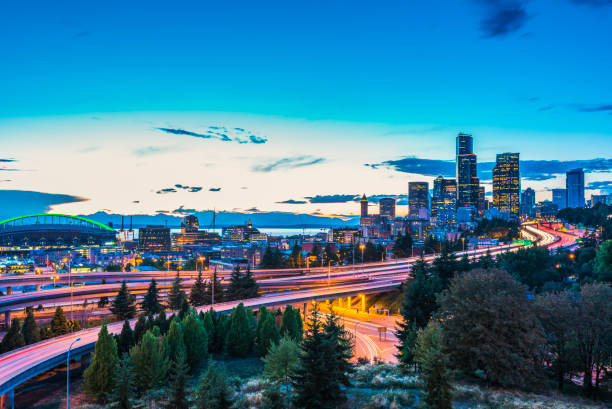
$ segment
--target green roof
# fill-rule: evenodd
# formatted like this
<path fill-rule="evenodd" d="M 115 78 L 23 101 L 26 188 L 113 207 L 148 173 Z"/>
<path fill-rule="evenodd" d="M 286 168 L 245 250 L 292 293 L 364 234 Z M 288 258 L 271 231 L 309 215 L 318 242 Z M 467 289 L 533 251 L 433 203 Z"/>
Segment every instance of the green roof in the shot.
<path fill-rule="evenodd" d="M 60 214 L 31 214 L 33 215 L 28 215 L 11 218 L 0 222 L 0 225 L 13 221 L 26 218 L 37 217 L 56 216 L 69 218 L 83 221 L 94 224 L 103 229 L 109 231 L 115 232 L 115 230 L 104 224 L 93 220 L 82 217 L 70 215 Z"/>

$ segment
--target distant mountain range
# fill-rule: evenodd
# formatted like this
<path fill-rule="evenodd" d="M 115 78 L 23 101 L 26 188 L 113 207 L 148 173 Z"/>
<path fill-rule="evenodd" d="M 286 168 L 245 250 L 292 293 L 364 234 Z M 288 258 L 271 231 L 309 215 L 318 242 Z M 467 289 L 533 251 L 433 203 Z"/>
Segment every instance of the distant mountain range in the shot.
<path fill-rule="evenodd" d="M 332 217 L 282 212 L 262 212 L 246 213 L 221 211 L 216 213 L 215 226 L 219 227 L 235 225 L 244 225 L 250 219 L 254 227 L 314 228 L 323 227 L 341 227 L 358 225 L 360 219 L 356 216 L 345 219 L 338 217 Z M 164 214 L 150 215 L 144 215 L 140 214 L 126 215 L 102 212 L 98 212 L 91 214 L 79 215 L 105 224 L 112 223 L 114 228 L 120 228 L 123 219 L 125 228 L 129 226 L 131 216 L 134 228 L 144 227 L 148 225 L 166 225 L 170 227 L 180 227 L 183 217 Z M 206 211 L 193 213 L 199 220 L 200 228 L 205 229 L 212 225 L 213 211 Z"/>

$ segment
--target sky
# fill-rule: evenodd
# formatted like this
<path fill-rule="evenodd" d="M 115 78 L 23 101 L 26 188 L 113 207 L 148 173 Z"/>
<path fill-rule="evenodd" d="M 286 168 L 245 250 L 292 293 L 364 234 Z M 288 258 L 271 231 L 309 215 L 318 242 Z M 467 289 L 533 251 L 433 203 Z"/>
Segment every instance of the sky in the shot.
<path fill-rule="evenodd" d="M 472 132 L 482 179 L 490 193 L 490 169 L 498 152 L 521 152 L 522 188 L 534 187 L 538 200 L 551 199 L 550 189 L 564 186 L 564 170 L 579 166 L 586 168 L 587 196 L 612 190 L 612 55 L 612 0 L 520 0 L 338 1 L 115 2 L 109 1 L 3 2 L 0 7 L 3 23 L 0 27 L 0 142 L 0 211 L 9 217 L 36 210 L 86 215 L 100 211 L 127 214 L 181 214 L 212 209 L 247 213 L 276 211 L 328 215 L 353 215 L 360 211 L 356 197 L 364 193 L 373 199 L 393 195 L 404 204 L 408 181 L 431 181 L 438 173 L 452 178 L 456 133 Z"/>

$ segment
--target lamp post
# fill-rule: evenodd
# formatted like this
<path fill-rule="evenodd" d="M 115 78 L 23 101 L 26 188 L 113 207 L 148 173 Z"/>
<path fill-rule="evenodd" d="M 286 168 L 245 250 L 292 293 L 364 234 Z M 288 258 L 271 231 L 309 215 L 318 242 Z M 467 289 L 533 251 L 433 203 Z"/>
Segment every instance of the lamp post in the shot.
<path fill-rule="evenodd" d="M 69 278 L 70 294 L 70 316 L 71 324 L 73 321 L 73 286 L 71 278 L 71 258 L 64 258 L 64 263 L 66 263 L 67 262 Z M 73 327 L 72 325 L 70 331 L 72 332 Z"/>
<path fill-rule="evenodd" d="M 70 408 L 69 395 L 69 366 L 70 354 L 72 346 L 77 342 L 80 341 L 80 337 L 79 337 L 71 343 L 68 350 L 67 359 L 67 382 L 66 397 L 67 395 L 66 408 L 68 409 Z"/>
<path fill-rule="evenodd" d="M 216 274 L 217 266 L 215 263 L 214 269 L 212 274 L 211 293 L 211 304 L 214 305 L 214 294 L 216 283 Z"/>

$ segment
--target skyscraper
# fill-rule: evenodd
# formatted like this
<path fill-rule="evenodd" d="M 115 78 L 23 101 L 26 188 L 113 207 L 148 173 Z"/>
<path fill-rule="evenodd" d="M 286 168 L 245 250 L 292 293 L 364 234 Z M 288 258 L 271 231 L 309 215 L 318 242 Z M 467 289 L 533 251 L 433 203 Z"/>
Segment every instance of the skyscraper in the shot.
<path fill-rule="evenodd" d="M 433 180 L 433 189 L 431 201 L 431 216 L 434 220 L 437 216 L 437 202 L 442 199 L 443 184 L 445 180 L 441 174 Z"/>
<path fill-rule="evenodd" d="M 493 169 L 493 207 L 497 209 L 501 212 L 505 212 L 518 217 L 520 210 L 520 184 L 519 161 L 519 153 L 503 153 L 497 155 L 496 165 Z"/>
<path fill-rule="evenodd" d="M 480 218 L 484 217 L 485 205 L 486 201 L 485 198 L 486 194 L 485 190 L 485 186 L 478 185 L 478 204 L 477 208 L 478 212 L 478 217 Z"/>
<path fill-rule="evenodd" d="M 552 203 L 556 205 L 557 205 L 558 209 L 560 210 L 566 208 L 567 208 L 567 189 L 555 188 L 556 189 L 552 189 Z"/>
<path fill-rule="evenodd" d="M 457 184 L 455 179 L 443 179 L 441 182 L 441 193 L 439 197 L 436 201 L 436 223 L 438 227 L 448 230 L 452 230 L 456 227 L 457 201 Z"/>
<path fill-rule="evenodd" d="M 536 210 L 535 191 L 531 188 L 527 188 L 522 192 L 521 197 L 521 215 L 528 217 L 533 217 L 532 218 L 536 216 Z"/>
<path fill-rule="evenodd" d="M 472 206 L 477 209 L 478 203 L 478 191 L 479 181 L 477 175 L 477 158 L 473 151 L 473 139 L 471 135 L 467 134 L 459 133 L 456 139 L 456 170 L 458 197 L 457 200 L 457 207 Z"/>
<path fill-rule="evenodd" d="M 368 201 L 365 194 L 364 194 L 361 200 L 361 217 L 367 217 L 368 215 Z"/>
<path fill-rule="evenodd" d="M 578 168 L 566 172 L 567 207 L 573 208 L 582 207 L 586 206 L 585 205 L 584 178 L 584 172 L 582 168 Z"/>
<path fill-rule="evenodd" d="M 386 219 L 390 221 L 394 220 L 396 215 L 396 200 L 393 198 L 381 198 L 379 202 L 379 213 L 381 217 Z"/>
<path fill-rule="evenodd" d="M 427 215 L 429 208 L 429 201 L 428 182 L 409 182 L 409 217 L 414 218 L 423 218 L 424 215 Z"/>

